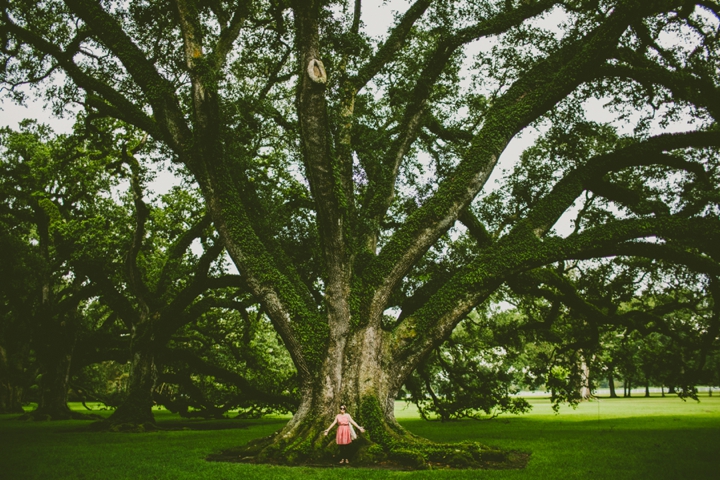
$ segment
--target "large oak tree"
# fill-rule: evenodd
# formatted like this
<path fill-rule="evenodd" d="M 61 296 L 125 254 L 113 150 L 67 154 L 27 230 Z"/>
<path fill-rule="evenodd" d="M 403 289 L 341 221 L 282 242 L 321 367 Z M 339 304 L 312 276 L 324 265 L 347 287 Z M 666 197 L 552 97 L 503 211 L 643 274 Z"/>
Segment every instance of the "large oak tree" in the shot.
<path fill-rule="evenodd" d="M 486 300 L 502 283 L 522 272 L 560 260 L 613 255 L 661 256 L 717 269 L 717 198 L 707 180 L 716 163 L 715 148 L 720 145 L 717 35 L 720 6 L 713 0 L 501 0 L 467 1 L 415 0 L 398 14 L 388 34 L 377 40 L 368 34 L 373 16 L 363 16 L 362 1 L 322 0 L 215 1 L 167 0 L 158 2 L 71 0 L 2 2 L 3 81 L 9 86 L 40 82 L 62 70 L 67 83 L 46 86 L 56 107 L 74 100 L 97 115 L 115 117 L 147 133 L 194 175 L 223 243 L 252 293 L 262 304 L 295 363 L 302 388 L 302 403 L 284 430 L 260 447 L 265 455 L 296 462 L 325 445 L 321 433 L 343 401 L 369 430 L 368 439 L 390 450 L 401 440 L 412 440 L 393 419 L 394 398 L 408 376 L 474 307 Z M 557 166 L 518 192 L 517 212 L 499 223 L 488 214 L 486 185 L 508 143 L 526 128 L 550 123 L 569 134 L 566 148 L 541 151 L 530 163 Z M 636 127 L 608 144 L 601 127 L 580 128 L 583 103 L 592 99 L 609 102 Z M 559 236 L 552 228 L 572 205 L 597 198 L 615 205 L 615 213 L 584 222 L 568 237 Z M 641 183 L 624 181 L 622 173 L 649 170 L 677 180 L 678 188 L 661 194 Z M 474 239 L 451 267 L 416 276 L 429 260 L 454 256 L 457 236 Z M 685 114 L 693 119 L 686 132 L 654 134 L 647 128 L 654 115 L 663 127 Z M 560 19 L 560 24 L 544 29 L 542 19 Z"/>

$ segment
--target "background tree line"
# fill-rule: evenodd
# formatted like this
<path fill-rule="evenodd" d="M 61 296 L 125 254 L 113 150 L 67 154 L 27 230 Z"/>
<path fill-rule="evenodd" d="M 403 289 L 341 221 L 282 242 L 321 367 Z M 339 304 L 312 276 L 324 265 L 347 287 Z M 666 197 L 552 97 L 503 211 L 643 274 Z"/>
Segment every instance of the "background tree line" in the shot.
<path fill-rule="evenodd" d="M 129 144 L 143 146 L 143 138 L 133 138 L 118 125 L 104 125 L 104 130 L 80 122 L 74 135 L 56 136 L 37 123 L 25 122 L 19 131 L 1 131 L 3 210 L 3 238 L 2 387 L 0 401 L 4 412 L 21 412 L 21 405 L 31 400 L 39 404 L 33 415 L 64 419 L 74 415 L 66 406 L 69 391 L 75 399 L 102 402 L 111 407 L 132 406 L 135 397 L 148 397 L 172 410 L 191 415 L 221 416 L 230 409 L 254 416 L 270 411 L 287 411 L 298 403 L 292 365 L 257 303 L 249 297 L 237 275 L 226 274 L 227 265 L 198 195 L 190 185 L 177 186 L 164 195 L 155 195 L 146 189 L 151 173 L 137 161 Z M 149 322 L 158 325 L 162 334 L 143 343 L 134 338 Z"/>

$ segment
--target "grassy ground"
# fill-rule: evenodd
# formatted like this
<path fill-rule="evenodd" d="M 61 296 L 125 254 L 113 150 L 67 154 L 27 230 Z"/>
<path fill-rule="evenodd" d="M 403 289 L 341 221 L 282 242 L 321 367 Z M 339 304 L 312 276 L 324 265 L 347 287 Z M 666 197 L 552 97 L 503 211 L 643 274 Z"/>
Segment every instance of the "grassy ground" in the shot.
<path fill-rule="evenodd" d="M 0 415 L 0 478 L 7 479 L 273 479 L 380 479 L 391 478 L 476 479 L 552 478 L 637 479 L 719 478 L 720 465 L 720 397 L 701 397 L 701 402 L 684 402 L 674 397 L 658 398 L 605 399 L 580 405 L 578 409 L 562 408 L 560 415 L 554 415 L 547 399 L 531 399 L 535 409 L 529 415 L 501 417 L 492 421 L 426 422 L 418 419 L 414 410 L 399 402 L 397 415 L 401 423 L 416 434 L 441 442 L 473 440 L 505 448 L 533 452 L 527 469 L 514 471 L 432 471 L 398 472 L 335 467 L 311 469 L 205 462 L 205 455 L 269 434 L 282 426 L 287 418 L 272 418 L 254 421 L 182 421 L 167 412 L 157 412 L 159 425 L 179 429 L 141 434 L 86 432 L 87 423 L 79 421 L 55 422 L 24 422 L 15 420 L 16 416 Z"/>

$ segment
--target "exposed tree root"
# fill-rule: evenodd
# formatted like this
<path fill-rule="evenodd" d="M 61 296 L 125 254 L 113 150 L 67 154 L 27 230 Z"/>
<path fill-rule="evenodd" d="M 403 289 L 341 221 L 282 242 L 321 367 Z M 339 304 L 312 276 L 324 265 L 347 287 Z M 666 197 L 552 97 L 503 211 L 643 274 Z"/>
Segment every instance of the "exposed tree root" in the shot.
<path fill-rule="evenodd" d="M 525 468 L 529 458 L 528 453 L 506 451 L 473 442 L 465 442 L 453 444 L 439 444 L 417 436 L 406 430 L 391 417 L 384 416 L 375 397 L 367 396 L 361 404 L 358 417 L 367 430 L 351 443 L 350 451 L 345 453 L 354 467 L 412 470 L 445 468 L 466 469 L 510 469 Z M 330 466 L 339 464 L 340 452 L 334 437 L 324 435 L 326 422 L 315 415 L 306 415 L 304 419 L 294 419 L 282 430 L 270 436 L 254 440 L 245 445 L 208 456 L 206 460 L 250 463 L 307 466 Z"/>
<path fill-rule="evenodd" d="M 352 445 L 350 455 L 351 464 L 355 467 L 400 470 L 443 469 L 523 469 L 529 460 L 530 454 L 525 452 L 507 451 L 489 447 L 475 442 L 465 442 L 454 444 L 441 444 L 414 437 L 405 441 L 396 441 L 386 447 L 360 436 Z M 337 466 L 339 459 L 339 452 L 334 440 L 325 438 L 317 448 L 312 448 L 313 442 L 296 441 L 284 446 L 277 440 L 277 434 L 252 441 L 243 446 L 228 449 L 216 454 L 209 455 L 206 459 L 210 461 L 321 467 Z"/>

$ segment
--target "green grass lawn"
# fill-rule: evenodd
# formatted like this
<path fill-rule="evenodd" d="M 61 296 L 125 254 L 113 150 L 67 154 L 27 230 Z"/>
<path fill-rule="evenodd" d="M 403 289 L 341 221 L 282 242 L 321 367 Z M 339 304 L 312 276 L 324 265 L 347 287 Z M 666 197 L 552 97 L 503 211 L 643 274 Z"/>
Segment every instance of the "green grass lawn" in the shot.
<path fill-rule="evenodd" d="M 282 426 L 287 418 L 268 418 L 260 420 L 184 421 L 166 411 L 157 412 L 159 425 L 182 429 L 141 434 L 88 432 L 83 421 L 37 422 L 16 421 L 17 415 L 0 415 L 0 479 L 211 479 L 375 479 L 394 478 L 493 479 L 520 478 L 665 479 L 720 478 L 720 397 L 701 397 L 701 403 L 669 397 L 605 399 L 580 405 L 577 409 L 563 408 L 558 416 L 554 414 L 547 399 L 530 399 L 534 407 L 531 413 L 523 416 L 505 416 L 490 421 L 426 422 L 418 419 L 414 409 L 398 402 L 397 416 L 402 424 L 416 434 L 441 442 L 474 440 L 498 447 L 533 452 L 527 469 L 507 471 L 472 471 L 442 470 L 407 472 L 332 467 L 312 469 L 206 462 L 205 455 L 269 434 Z"/>

